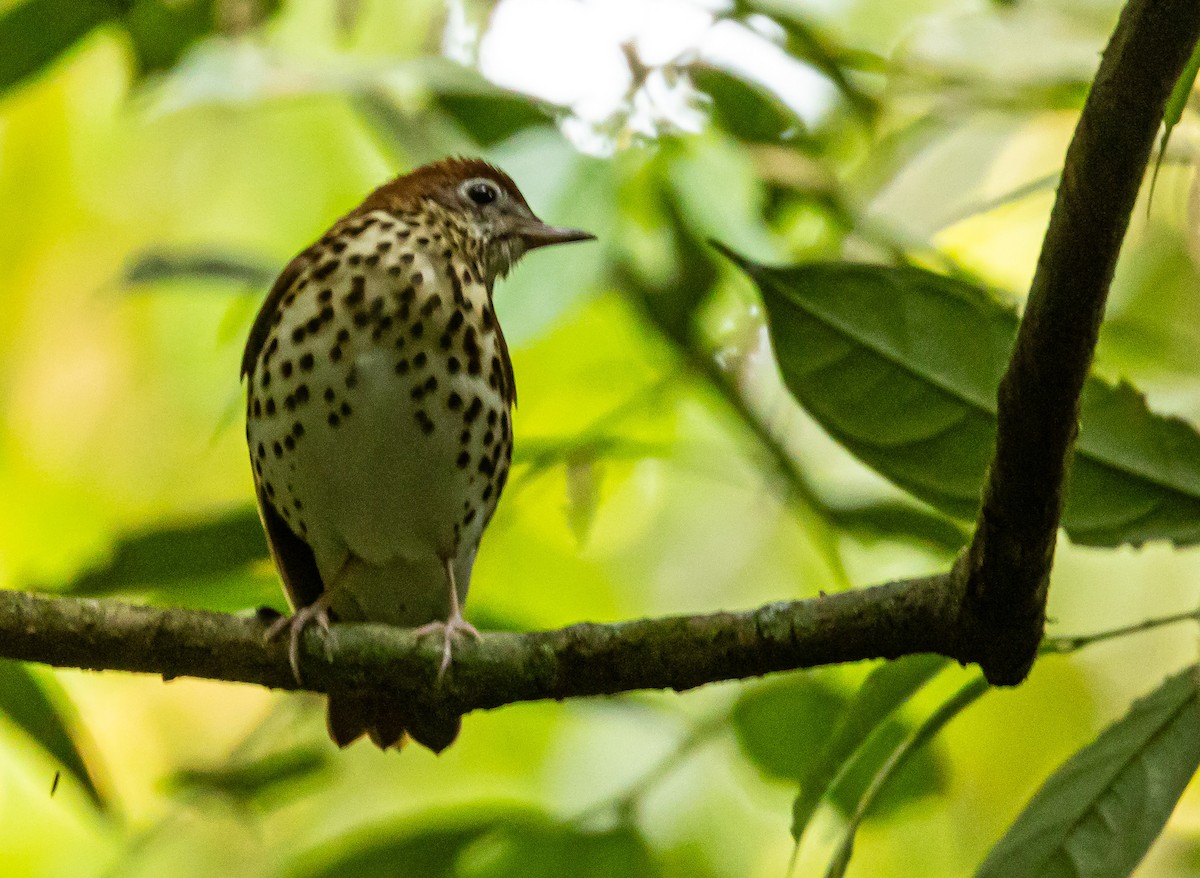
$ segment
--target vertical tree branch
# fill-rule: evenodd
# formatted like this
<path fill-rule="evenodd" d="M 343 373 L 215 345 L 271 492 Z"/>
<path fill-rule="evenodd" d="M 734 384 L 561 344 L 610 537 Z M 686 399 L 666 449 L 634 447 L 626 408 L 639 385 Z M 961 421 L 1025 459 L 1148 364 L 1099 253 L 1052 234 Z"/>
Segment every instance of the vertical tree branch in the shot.
<path fill-rule="evenodd" d="M 987 480 L 975 537 L 965 558 L 967 583 L 963 620 L 979 645 L 978 661 L 991 683 L 1020 683 L 1032 665 L 1043 632 L 1046 597 L 1070 456 L 1076 439 L 1081 390 L 1089 369 L 1116 262 L 1167 100 L 1200 35 L 1200 3 L 1195 0 L 1130 0 L 1106 49 L 1066 157 L 1062 179 L 1013 354 L 999 390 L 997 447 Z"/>

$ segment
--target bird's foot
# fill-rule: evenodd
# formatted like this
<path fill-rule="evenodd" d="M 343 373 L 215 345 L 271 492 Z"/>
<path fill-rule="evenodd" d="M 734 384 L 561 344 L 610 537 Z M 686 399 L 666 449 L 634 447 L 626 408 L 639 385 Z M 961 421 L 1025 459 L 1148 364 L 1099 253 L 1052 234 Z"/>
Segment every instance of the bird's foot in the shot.
<path fill-rule="evenodd" d="M 440 683 L 452 661 L 453 649 L 453 640 L 456 635 L 462 634 L 467 635 L 477 640 L 481 638 L 481 632 L 459 614 L 452 616 L 445 621 L 435 621 L 421 626 L 413 631 L 418 640 L 431 634 L 440 634 L 443 638 L 443 656 L 436 679 Z"/>
<path fill-rule="evenodd" d="M 300 608 L 292 616 L 280 616 L 268 627 L 263 640 L 270 643 L 280 637 L 285 631 L 289 632 L 288 656 L 290 665 L 297 683 L 302 683 L 299 661 L 301 639 L 306 628 L 315 621 L 325 636 L 326 649 L 328 654 L 330 631 L 330 620 L 328 608 L 324 601 L 319 599 L 312 604 Z"/>

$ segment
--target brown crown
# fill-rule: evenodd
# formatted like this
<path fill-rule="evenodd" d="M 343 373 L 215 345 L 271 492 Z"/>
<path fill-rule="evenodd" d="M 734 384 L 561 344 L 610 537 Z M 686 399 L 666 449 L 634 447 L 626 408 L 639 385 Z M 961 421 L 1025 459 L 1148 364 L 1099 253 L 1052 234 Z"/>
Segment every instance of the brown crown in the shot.
<path fill-rule="evenodd" d="M 391 210 L 411 208 L 422 200 L 456 187 L 460 183 L 473 178 L 482 177 L 492 180 L 504 189 L 511 199 L 520 204 L 527 206 L 524 198 L 514 181 L 502 170 L 481 159 L 473 158 L 451 157 L 421 166 L 379 187 L 370 194 L 355 213 L 365 213 L 375 209 Z"/>

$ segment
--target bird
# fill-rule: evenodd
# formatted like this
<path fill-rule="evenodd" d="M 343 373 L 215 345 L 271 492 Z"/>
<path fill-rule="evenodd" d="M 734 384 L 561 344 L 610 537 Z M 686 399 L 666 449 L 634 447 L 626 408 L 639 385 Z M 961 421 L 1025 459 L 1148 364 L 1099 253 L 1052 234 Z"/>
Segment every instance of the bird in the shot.
<path fill-rule="evenodd" d="M 493 303 L 493 286 L 531 249 L 595 239 L 585 231 L 548 225 L 535 216 L 511 176 L 479 158 L 451 157 L 415 169 L 380 186 L 287 264 L 268 294 L 249 332 L 240 369 L 246 384 L 246 431 L 257 503 L 273 561 L 293 612 L 271 624 L 266 637 L 287 636 L 292 671 L 300 681 L 299 647 L 304 630 L 314 622 L 328 638 L 330 621 L 367 621 L 416 629 L 417 636 L 443 639 L 438 681 L 451 665 L 455 640 L 480 634 L 461 614 L 479 544 L 508 478 L 513 448 L 512 413 L 517 397 L 511 358 Z M 336 692 L 329 695 L 326 722 L 331 739 L 342 748 L 366 734 L 381 750 L 402 746 L 409 737 L 439 753 L 458 736 L 460 718 L 413 716 L 387 694 Z"/>

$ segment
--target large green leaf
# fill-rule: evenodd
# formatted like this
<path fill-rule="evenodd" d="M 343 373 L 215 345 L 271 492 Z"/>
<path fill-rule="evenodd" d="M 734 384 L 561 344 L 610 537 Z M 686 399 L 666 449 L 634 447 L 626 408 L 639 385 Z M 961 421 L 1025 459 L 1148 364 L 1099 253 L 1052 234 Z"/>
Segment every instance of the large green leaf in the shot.
<path fill-rule="evenodd" d="M 764 774 L 783 780 L 803 782 L 826 775 L 825 762 L 831 731 L 837 729 L 841 720 L 854 710 L 844 694 L 804 674 L 798 674 L 746 689 L 734 707 L 732 722 L 741 749 Z M 870 784 L 879 764 L 910 732 L 908 725 L 886 714 L 871 726 L 871 742 L 849 765 L 845 764 L 867 735 L 834 765 L 819 792 L 828 793 L 829 801 L 844 813 L 850 813 Z M 932 794 L 944 787 L 945 776 L 940 760 L 928 750 L 908 765 L 903 777 L 889 789 L 887 798 L 881 802 L 874 815 L 881 816 L 909 800 Z"/>
<path fill-rule="evenodd" d="M 756 281 L 763 296 L 777 359 L 787 387 L 824 428 L 858 458 L 901 487 L 952 516 L 969 520 L 977 510 L 982 482 L 995 443 L 996 393 L 1019 324 L 1014 304 L 966 282 L 916 268 L 823 262 L 782 269 L 761 266 L 729 254 Z M 1163 538 L 1184 545 L 1200 541 L 1200 435 L 1182 420 L 1154 415 L 1134 388 L 1089 378 L 1082 399 L 1081 429 L 1062 524 L 1075 542 L 1103 547 Z"/>
<path fill-rule="evenodd" d="M 1148 200 L 1148 207 L 1153 195 L 1159 172 L 1172 132 L 1181 119 L 1190 98 L 1200 71 L 1200 43 L 1197 44 L 1173 90 L 1164 109 L 1163 130 L 1160 141 L 1159 152 L 1154 168 Z"/>
<path fill-rule="evenodd" d="M 798 842 L 819 803 L 849 762 L 875 732 L 918 690 L 947 664 L 948 659 L 933 655 L 915 655 L 884 663 L 870 674 L 841 714 L 818 756 L 810 764 L 800 783 L 800 792 L 794 804 L 792 834 Z M 870 758 L 886 751 L 876 746 L 855 761 L 864 769 L 870 764 Z"/>
<path fill-rule="evenodd" d="M 117 16 L 120 4 L 114 0 L 24 0 L 0 15 L 0 94 L 41 71 L 72 47 L 95 28 Z"/>
<path fill-rule="evenodd" d="M 72 722 L 63 706 L 68 703 L 67 697 L 48 676 L 36 675 L 20 662 L 0 659 L 0 711 L 32 738 L 76 779 L 97 807 L 104 809 L 106 805 L 82 757 L 71 730 Z"/>
<path fill-rule="evenodd" d="M 1134 704 L 1129 713 L 1063 764 L 1037 793 L 977 871 L 976 878 L 1119 878 L 1131 873 L 1160 832 L 1200 763 L 1200 666 L 1194 666 L 1165 681 L 1157 690 Z"/>
<path fill-rule="evenodd" d="M 793 139 L 803 132 L 803 122 L 773 94 L 761 87 L 714 67 L 695 65 L 689 71 L 694 84 L 711 98 L 712 119 L 735 138 L 746 143 L 774 143 Z"/>

